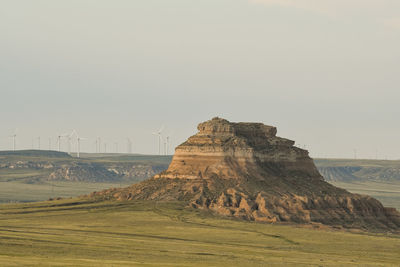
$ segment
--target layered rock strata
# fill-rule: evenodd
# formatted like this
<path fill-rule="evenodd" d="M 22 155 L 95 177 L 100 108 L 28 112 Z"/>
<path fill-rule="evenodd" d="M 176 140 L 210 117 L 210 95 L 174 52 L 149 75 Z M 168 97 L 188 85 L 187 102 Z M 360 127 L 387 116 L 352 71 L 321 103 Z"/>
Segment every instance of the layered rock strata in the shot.
<path fill-rule="evenodd" d="M 129 200 L 139 199 L 154 200 L 176 200 L 185 201 L 193 208 L 212 210 L 218 214 L 271 223 L 278 222 L 312 223 L 313 222 L 346 227 L 361 228 L 400 229 L 400 213 L 393 209 L 383 207 L 381 203 L 374 198 L 350 193 L 343 189 L 335 187 L 324 181 L 314 164 L 307 151 L 294 146 L 294 142 L 277 136 L 277 128 L 259 123 L 233 123 L 220 118 L 216 118 L 198 125 L 199 132 L 177 147 L 173 160 L 167 170 L 142 183 L 121 189 L 112 189 L 91 195 L 108 199 Z"/>

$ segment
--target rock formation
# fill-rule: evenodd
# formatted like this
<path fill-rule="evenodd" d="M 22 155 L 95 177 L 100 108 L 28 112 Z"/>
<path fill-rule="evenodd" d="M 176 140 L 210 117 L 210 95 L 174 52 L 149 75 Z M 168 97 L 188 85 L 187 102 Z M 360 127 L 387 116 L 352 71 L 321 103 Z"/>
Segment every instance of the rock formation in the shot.
<path fill-rule="evenodd" d="M 91 195 L 95 197 L 123 200 L 145 199 L 150 200 L 175 200 L 186 201 L 192 208 L 207 209 L 222 215 L 231 216 L 252 220 L 272 223 L 276 222 L 317 223 L 357 228 L 400 229 L 400 213 L 393 209 L 383 207 L 381 203 L 374 198 L 350 193 L 325 182 L 315 166 L 307 151 L 294 146 L 294 141 L 278 137 L 276 128 L 258 123 L 233 123 L 220 118 L 216 118 L 198 125 L 199 132 L 177 147 L 173 160 L 167 170 L 142 183 L 121 189 L 112 189 Z"/>

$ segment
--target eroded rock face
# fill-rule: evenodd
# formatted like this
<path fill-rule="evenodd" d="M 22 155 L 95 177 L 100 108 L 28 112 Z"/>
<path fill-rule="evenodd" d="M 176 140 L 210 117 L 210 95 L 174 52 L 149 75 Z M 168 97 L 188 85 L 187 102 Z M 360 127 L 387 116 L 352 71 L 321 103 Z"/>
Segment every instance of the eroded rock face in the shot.
<path fill-rule="evenodd" d="M 275 127 L 267 126 L 260 123 L 231 123 L 226 120 L 217 118 L 211 120 L 198 125 L 199 133 L 191 137 L 177 148 L 173 159 L 167 171 L 155 177 L 158 178 L 178 178 L 193 179 L 200 178 L 207 179 L 211 177 L 217 176 L 222 179 L 239 179 L 256 168 L 260 167 L 267 170 L 278 167 L 288 172 L 292 171 L 301 172 L 317 179 L 322 179 L 308 155 L 307 151 L 294 147 L 294 142 L 290 140 L 282 138 L 276 136 L 277 131 Z M 252 179 L 259 179 L 264 180 L 263 174 L 260 176 L 258 171 L 252 174 Z"/>
<path fill-rule="evenodd" d="M 370 197 L 353 194 L 331 185 L 324 181 L 306 150 L 295 147 L 293 141 L 278 137 L 276 128 L 258 123 L 232 123 L 223 119 L 216 118 L 198 125 L 199 132 L 177 148 L 169 169 L 144 182 L 122 189 L 111 189 L 92 195 L 123 200 L 143 199 L 154 200 L 177 200 L 186 201 L 191 207 L 211 210 L 219 214 L 266 222 L 286 222 L 307 223 L 316 222 L 331 225 L 360 228 L 400 229 L 400 213 L 393 209 L 384 208 L 380 202 Z"/>

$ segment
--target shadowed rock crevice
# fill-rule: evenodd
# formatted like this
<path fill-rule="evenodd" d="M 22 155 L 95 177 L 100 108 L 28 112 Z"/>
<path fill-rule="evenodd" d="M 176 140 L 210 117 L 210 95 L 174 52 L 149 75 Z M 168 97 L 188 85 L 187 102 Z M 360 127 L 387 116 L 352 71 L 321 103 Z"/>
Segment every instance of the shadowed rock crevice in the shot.
<path fill-rule="evenodd" d="M 393 209 L 383 207 L 381 203 L 374 198 L 350 193 L 325 182 L 315 166 L 307 151 L 294 146 L 293 141 L 276 136 L 277 128 L 259 123 L 232 123 L 220 118 L 216 118 L 198 125 L 199 132 L 177 147 L 173 160 L 167 170 L 142 183 L 121 189 L 112 189 L 91 195 L 107 199 L 130 200 L 140 199 L 155 200 L 176 200 L 185 201 L 194 208 L 211 210 L 222 215 L 270 223 L 279 222 L 311 223 L 313 222 L 346 227 L 395 230 L 400 228 L 400 213 Z"/>

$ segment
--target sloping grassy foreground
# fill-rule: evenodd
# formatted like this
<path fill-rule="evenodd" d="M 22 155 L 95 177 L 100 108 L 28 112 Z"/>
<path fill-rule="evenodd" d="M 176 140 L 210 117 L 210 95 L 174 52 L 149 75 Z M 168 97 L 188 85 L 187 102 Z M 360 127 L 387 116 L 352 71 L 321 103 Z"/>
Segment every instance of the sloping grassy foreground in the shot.
<path fill-rule="evenodd" d="M 207 213 L 183 208 L 181 203 L 127 202 L 92 202 L 77 199 L 27 204 L 14 204 L 0 205 L 0 266 L 126 266 L 134 265 L 157 266 L 269 266 L 273 265 L 296 266 L 306 265 L 325 266 L 351 265 L 376 266 L 382 265 L 393 266 L 400 263 L 400 236 L 392 235 L 358 234 L 340 231 L 301 228 L 292 226 L 262 224 L 214 217 Z"/>

